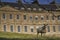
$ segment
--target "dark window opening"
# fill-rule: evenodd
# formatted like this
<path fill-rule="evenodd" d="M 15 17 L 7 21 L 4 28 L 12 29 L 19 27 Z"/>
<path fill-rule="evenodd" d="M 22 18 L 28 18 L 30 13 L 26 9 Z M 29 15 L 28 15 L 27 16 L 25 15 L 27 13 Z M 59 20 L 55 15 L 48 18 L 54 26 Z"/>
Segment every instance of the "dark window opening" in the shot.
<path fill-rule="evenodd" d="M 27 32 L 27 26 L 24 26 L 25 32 Z"/>
<path fill-rule="evenodd" d="M 12 19 L 12 14 L 10 14 L 10 19 Z"/>
<path fill-rule="evenodd" d="M 17 15 L 17 19 L 19 19 L 19 15 Z"/>
<path fill-rule="evenodd" d="M 24 15 L 24 20 L 26 20 L 26 15 Z"/>
<path fill-rule="evenodd" d="M 31 32 L 33 32 L 33 28 L 31 28 Z"/>
<path fill-rule="evenodd" d="M 3 14 L 3 19 L 5 19 L 5 17 L 6 17 L 4 13 Z"/>
<path fill-rule="evenodd" d="M 4 25 L 4 32 L 6 32 L 6 25 Z"/>
<path fill-rule="evenodd" d="M 56 32 L 55 26 L 53 26 L 53 32 Z"/>

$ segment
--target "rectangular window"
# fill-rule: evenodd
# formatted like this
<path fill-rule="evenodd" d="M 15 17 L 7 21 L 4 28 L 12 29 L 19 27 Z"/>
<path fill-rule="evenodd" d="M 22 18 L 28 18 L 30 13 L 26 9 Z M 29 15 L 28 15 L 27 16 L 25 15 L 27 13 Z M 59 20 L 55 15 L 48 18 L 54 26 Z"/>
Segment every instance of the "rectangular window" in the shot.
<path fill-rule="evenodd" d="M 3 19 L 7 18 L 6 17 L 5 13 L 3 13 Z"/>
<path fill-rule="evenodd" d="M 32 20 L 32 16 L 30 16 L 30 20 Z"/>
<path fill-rule="evenodd" d="M 50 28 L 51 27 L 47 26 L 48 32 L 50 32 Z"/>
<path fill-rule="evenodd" d="M 54 16 L 52 16 L 52 20 L 54 20 Z"/>
<path fill-rule="evenodd" d="M 24 20 L 26 20 L 26 15 L 24 15 Z"/>
<path fill-rule="evenodd" d="M 10 19 L 12 19 L 12 14 L 10 14 Z"/>
<path fill-rule="evenodd" d="M 19 15 L 17 15 L 17 19 L 19 19 Z"/>
<path fill-rule="evenodd" d="M 20 26 L 18 26 L 18 32 L 20 32 Z"/>
<path fill-rule="evenodd" d="M 58 17 L 58 20 L 60 20 L 60 14 Z"/>
<path fill-rule="evenodd" d="M 49 16 L 46 16 L 46 19 L 49 20 Z"/>
<path fill-rule="evenodd" d="M 10 28 L 11 32 L 13 32 L 13 25 L 11 25 Z"/>
<path fill-rule="evenodd" d="M 25 32 L 27 32 L 27 26 L 24 26 Z"/>
<path fill-rule="evenodd" d="M 53 26 L 53 32 L 56 32 L 55 26 Z"/>
<path fill-rule="evenodd" d="M 60 31 L 60 26 L 58 26 L 58 31 Z"/>
<path fill-rule="evenodd" d="M 6 25 L 4 25 L 4 32 L 6 32 Z"/>
<path fill-rule="evenodd" d="M 33 28 L 31 28 L 31 32 L 33 32 Z"/>

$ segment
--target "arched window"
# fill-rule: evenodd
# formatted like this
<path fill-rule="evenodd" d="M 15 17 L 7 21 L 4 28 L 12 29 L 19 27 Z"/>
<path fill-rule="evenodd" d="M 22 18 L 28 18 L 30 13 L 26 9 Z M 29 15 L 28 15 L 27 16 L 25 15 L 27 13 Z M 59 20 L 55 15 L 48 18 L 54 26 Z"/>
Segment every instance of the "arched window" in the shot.
<path fill-rule="evenodd" d="M 35 16 L 35 20 L 38 20 L 38 16 Z"/>
<path fill-rule="evenodd" d="M 44 20 L 44 16 L 41 16 L 41 20 Z"/>

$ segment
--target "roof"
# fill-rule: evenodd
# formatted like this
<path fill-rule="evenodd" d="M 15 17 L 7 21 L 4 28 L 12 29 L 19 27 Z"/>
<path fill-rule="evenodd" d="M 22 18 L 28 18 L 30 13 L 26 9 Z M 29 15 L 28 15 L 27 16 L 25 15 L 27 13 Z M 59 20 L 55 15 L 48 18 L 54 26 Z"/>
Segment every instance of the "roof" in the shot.
<path fill-rule="evenodd" d="M 0 2 L 1 7 L 6 6 L 4 5 L 8 5 L 19 10 L 22 9 L 23 10 L 27 10 L 38 11 L 45 10 L 50 11 L 54 11 L 58 8 L 57 7 L 54 3 L 54 5 L 48 4 L 50 5 L 42 5 L 32 4 L 28 4 L 18 5 L 18 3 L 14 3 L 2 2 L 1 4 Z M 59 8 L 58 9 L 60 8 L 60 3 L 59 5 L 57 4 Z"/>

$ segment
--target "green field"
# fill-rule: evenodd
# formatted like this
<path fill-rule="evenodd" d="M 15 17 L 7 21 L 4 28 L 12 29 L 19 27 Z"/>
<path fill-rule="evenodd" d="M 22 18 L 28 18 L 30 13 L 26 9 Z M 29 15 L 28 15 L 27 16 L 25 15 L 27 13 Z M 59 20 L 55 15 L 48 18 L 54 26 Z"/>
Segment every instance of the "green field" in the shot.
<path fill-rule="evenodd" d="M 0 40 L 60 40 L 60 38 L 58 37 L 49 37 L 45 36 L 41 37 L 40 34 L 38 38 L 37 39 L 37 35 L 28 34 L 24 34 L 12 33 L 4 32 L 0 32 Z"/>

